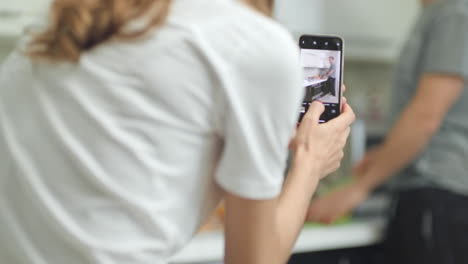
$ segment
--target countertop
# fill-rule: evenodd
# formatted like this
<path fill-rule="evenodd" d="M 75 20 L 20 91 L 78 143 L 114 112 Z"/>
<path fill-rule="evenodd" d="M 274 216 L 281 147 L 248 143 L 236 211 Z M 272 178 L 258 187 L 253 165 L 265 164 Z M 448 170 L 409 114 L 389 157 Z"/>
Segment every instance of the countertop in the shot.
<path fill-rule="evenodd" d="M 354 220 L 349 223 L 329 226 L 305 227 L 302 231 L 293 250 L 293 253 L 299 253 L 319 251 L 367 246 L 376 244 L 382 240 L 385 226 L 385 221 L 381 218 L 370 218 L 368 219 Z M 198 263 L 222 261 L 224 253 L 223 246 L 224 248 L 223 235 L 221 231 L 214 231 L 212 232 L 202 233 L 198 235 L 180 252 L 171 260 L 171 263 Z"/>
<path fill-rule="evenodd" d="M 305 87 L 313 85 L 318 85 L 316 84 L 322 83 L 328 80 L 329 79 L 315 79 L 310 81 L 306 80 L 303 80 L 303 86 Z"/>

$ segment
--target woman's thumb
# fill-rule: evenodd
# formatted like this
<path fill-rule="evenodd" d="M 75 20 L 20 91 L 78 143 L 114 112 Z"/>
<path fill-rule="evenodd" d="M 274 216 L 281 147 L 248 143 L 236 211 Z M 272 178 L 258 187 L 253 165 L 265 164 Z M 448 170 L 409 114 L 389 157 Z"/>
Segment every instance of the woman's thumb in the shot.
<path fill-rule="evenodd" d="M 321 102 L 317 101 L 314 101 L 309 107 L 309 108 L 305 116 L 305 118 L 309 119 L 318 124 L 320 117 L 325 110 L 325 106 Z"/>

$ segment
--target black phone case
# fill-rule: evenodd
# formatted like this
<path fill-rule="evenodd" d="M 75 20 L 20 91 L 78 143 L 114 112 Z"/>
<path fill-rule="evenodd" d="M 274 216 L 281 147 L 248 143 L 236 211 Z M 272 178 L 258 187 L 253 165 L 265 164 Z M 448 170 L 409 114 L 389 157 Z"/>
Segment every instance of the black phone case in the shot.
<path fill-rule="evenodd" d="M 329 94 L 334 97 L 337 97 L 337 102 L 324 102 L 325 110 L 320 119 L 321 122 L 326 122 L 338 116 L 341 111 L 341 94 L 343 79 L 343 58 L 344 42 L 342 38 L 338 36 L 312 35 L 302 35 L 299 39 L 299 47 L 303 50 L 314 50 L 317 52 L 323 51 L 324 52 L 330 52 L 339 51 L 339 83 L 339 87 L 336 87 L 336 78 L 329 78 L 322 83 L 305 86 L 305 94 L 299 119 L 300 123 L 311 103 L 316 100 L 320 100 L 320 97 L 316 98 L 320 92 L 322 97 Z"/>

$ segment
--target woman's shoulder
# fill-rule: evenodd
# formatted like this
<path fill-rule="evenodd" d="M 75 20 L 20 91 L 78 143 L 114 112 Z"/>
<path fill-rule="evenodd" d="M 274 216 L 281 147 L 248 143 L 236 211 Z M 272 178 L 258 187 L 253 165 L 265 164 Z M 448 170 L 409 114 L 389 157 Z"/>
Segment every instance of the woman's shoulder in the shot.
<path fill-rule="evenodd" d="M 265 76 L 265 78 L 282 77 L 286 75 L 296 76 L 300 70 L 299 63 L 299 52 L 298 47 L 291 35 L 282 25 L 272 19 L 237 1 L 231 0 L 176 0 L 165 25 L 152 33 L 145 41 L 132 44 L 132 60 L 142 74 L 154 74 L 153 69 L 160 67 L 168 67 L 176 63 L 179 70 L 207 70 L 223 77 L 236 78 L 243 78 L 247 76 Z M 152 60 L 147 58 L 158 58 Z"/>
<path fill-rule="evenodd" d="M 239 1 L 227 0 L 176 0 L 165 25 L 150 36 L 145 43 L 139 43 L 140 47 L 138 53 L 146 53 L 141 57 L 153 57 L 147 53 L 168 56 L 174 52 L 161 54 L 162 51 L 173 50 L 187 58 L 201 58 L 209 63 L 220 64 L 239 68 L 243 66 L 250 68 L 261 67 L 267 64 L 286 65 L 286 67 L 296 67 L 298 63 L 298 48 L 291 34 L 281 25 L 273 19 L 262 14 L 244 4 Z"/>
<path fill-rule="evenodd" d="M 271 45 L 291 45 L 291 36 L 285 28 L 271 18 L 264 15 L 247 6 L 240 1 L 226 0 L 179 0 L 174 2 L 173 10 L 168 19 L 168 27 L 178 27 L 196 34 L 206 40 L 216 44 L 218 40 L 224 39 L 235 45 L 249 42 L 250 46 L 256 43 L 263 44 L 269 43 Z M 222 44 L 229 45 L 227 42 Z"/>

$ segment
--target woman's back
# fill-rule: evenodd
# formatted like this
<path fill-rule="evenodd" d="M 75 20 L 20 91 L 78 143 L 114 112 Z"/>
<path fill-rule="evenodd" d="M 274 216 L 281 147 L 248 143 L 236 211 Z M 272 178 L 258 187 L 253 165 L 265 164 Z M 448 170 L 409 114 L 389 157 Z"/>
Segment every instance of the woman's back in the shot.
<path fill-rule="evenodd" d="M 0 258 L 10 264 L 23 263 L 162 263 L 189 240 L 219 201 L 221 192 L 217 184 L 247 197 L 258 198 L 270 196 L 277 192 L 282 180 L 279 174 L 285 151 L 281 148 L 290 137 L 302 89 L 288 89 L 283 84 L 299 84 L 300 74 L 294 44 L 279 26 L 237 2 L 228 0 L 175 0 L 166 25 L 142 39 L 124 43 L 110 42 L 85 53 L 77 64 L 61 64 L 47 67 L 45 62 L 34 62 L 19 53 L 12 55 L 0 71 L 0 239 Z M 245 171 L 258 172 L 258 176 L 240 175 L 238 180 L 231 176 L 243 172 L 242 166 L 252 166 Z M 260 188 L 245 189 L 242 184 L 247 182 Z M 274 110 L 279 103 L 283 110 Z M 238 153 L 249 153 L 243 157 Z"/>

